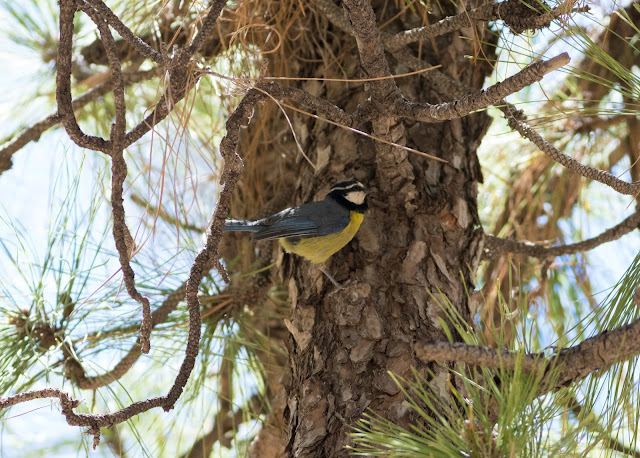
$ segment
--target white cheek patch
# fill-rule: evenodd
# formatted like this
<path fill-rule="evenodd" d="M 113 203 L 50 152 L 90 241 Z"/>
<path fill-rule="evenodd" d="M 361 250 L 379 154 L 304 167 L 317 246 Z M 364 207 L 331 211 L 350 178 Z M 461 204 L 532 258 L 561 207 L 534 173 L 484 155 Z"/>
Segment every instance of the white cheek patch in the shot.
<path fill-rule="evenodd" d="M 356 205 L 362 205 L 364 202 L 366 197 L 366 193 L 363 191 L 351 191 L 346 194 L 345 199 L 352 203 Z"/>

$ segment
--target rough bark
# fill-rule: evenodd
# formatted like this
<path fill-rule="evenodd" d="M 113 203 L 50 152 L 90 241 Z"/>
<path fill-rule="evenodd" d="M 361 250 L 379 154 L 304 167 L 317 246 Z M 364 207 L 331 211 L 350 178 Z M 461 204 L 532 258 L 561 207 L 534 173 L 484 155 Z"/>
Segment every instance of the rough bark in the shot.
<path fill-rule="evenodd" d="M 428 379 L 427 368 L 435 371 L 434 387 L 447 396 L 446 375 L 434 365 L 425 365 L 414 356 L 413 345 L 416 340 L 441 340 L 445 338 L 436 318 L 443 317 L 437 299 L 441 292 L 465 318 L 470 315 L 466 289 L 472 289 L 475 268 L 480 252 L 476 206 L 477 184 L 482 180 L 476 149 L 490 122 L 486 114 L 475 114 L 462 119 L 430 125 L 381 116 L 361 129 L 382 134 L 385 139 L 443 158 L 446 164 L 423 158 L 405 150 L 366 139 L 339 128 L 300 115 L 294 118 L 294 126 L 304 133 L 303 147 L 317 167 L 315 171 L 299 157 L 297 161 L 296 203 L 321 197 L 331 182 L 354 178 L 371 187 L 371 209 L 353 243 L 331 258 L 329 268 L 339 281 L 351 281 L 347 287 L 337 291 L 310 263 L 286 256 L 286 270 L 292 314 L 287 326 L 292 335 L 289 344 L 291 374 L 287 388 L 288 452 L 294 456 L 345 456 L 344 447 L 350 444 L 349 427 L 369 408 L 393 422 L 404 425 L 416 421 L 388 372 L 409 378 L 412 366 Z M 490 68 L 463 57 L 479 51 L 455 32 L 434 41 L 422 50 L 432 64 L 442 64 L 447 74 L 469 87 L 480 88 Z M 338 76 L 356 79 L 368 76 L 361 73 L 354 39 L 328 26 L 332 37 L 331 48 L 306 49 L 306 60 L 327 60 L 327 55 L 340 56 L 342 67 L 300 64 L 299 76 L 333 77 L 340 69 L 345 73 Z M 367 95 L 365 84 L 327 83 L 316 88 L 321 95 L 351 113 Z M 412 101 L 436 103 L 445 101 L 426 78 L 398 80 L 402 93 Z M 399 12 L 389 3 L 373 2 L 379 25 Z M 402 62 L 390 60 L 392 74 L 407 71 Z M 482 28 L 465 29 L 467 35 L 476 33 L 484 40 Z M 459 13 L 453 9 L 439 13 L 443 16 Z M 311 84 L 301 84 L 308 91 Z"/>

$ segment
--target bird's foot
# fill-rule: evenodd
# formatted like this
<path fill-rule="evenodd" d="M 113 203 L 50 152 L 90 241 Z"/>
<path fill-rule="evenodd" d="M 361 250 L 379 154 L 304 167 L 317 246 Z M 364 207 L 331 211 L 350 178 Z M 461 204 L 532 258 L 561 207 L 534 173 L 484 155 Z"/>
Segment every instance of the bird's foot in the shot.
<path fill-rule="evenodd" d="M 342 283 L 338 282 L 328 271 L 323 268 L 319 268 L 327 277 L 333 284 L 336 288 L 341 289 L 346 287 L 351 284 L 351 280 L 347 280 L 346 282 Z"/>

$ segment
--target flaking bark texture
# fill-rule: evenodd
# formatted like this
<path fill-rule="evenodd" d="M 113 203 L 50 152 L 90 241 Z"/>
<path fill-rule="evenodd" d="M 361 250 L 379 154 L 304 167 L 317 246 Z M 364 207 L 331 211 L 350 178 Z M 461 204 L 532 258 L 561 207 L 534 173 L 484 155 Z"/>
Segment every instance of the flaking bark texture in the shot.
<path fill-rule="evenodd" d="M 292 310 L 290 320 L 285 322 L 292 336 L 288 345 L 291 375 L 287 383 L 287 405 L 284 415 L 289 427 L 288 454 L 293 456 L 328 457 L 347 455 L 344 447 L 350 445 L 349 428 L 368 408 L 397 424 L 406 425 L 416 421 L 388 372 L 410 379 L 413 366 L 447 399 L 450 393 L 445 373 L 433 365 L 428 368 L 436 373 L 435 380 L 428 376 L 426 366 L 415 358 L 412 346 L 416 340 L 447 340 L 436 318 L 446 318 L 435 298 L 442 293 L 465 318 L 469 316 L 467 290 L 473 290 L 473 280 L 479 254 L 478 217 L 476 208 L 477 184 L 482 181 L 476 150 L 491 121 L 484 113 L 449 122 L 426 124 L 383 116 L 361 127 L 366 132 L 382 133 L 386 139 L 448 160 L 446 164 L 427 159 L 400 148 L 389 146 L 301 115 L 294 116 L 294 123 L 303 147 L 317 167 L 315 171 L 298 155 L 295 204 L 323 197 L 332 182 L 355 178 L 371 188 L 370 203 L 371 209 L 354 241 L 331 258 L 327 267 L 339 281 L 351 283 L 337 291 L 312 264 L 285 254 L 282 265 Z M 491 68 L 463 57 L 472 54 L 491 55 L 491 49 L 480 49 L 478 43 L 489 39 L 479 27 L 461 32 L 478 38 L 478 42 L 461 39 L 459 33 L 446 35 L 421 48 L 424 57 L 433 64 L 443 63 L 445 73 L 469 86 L 480 88 Z M 323 42 L 324 48 L 307 49 L 306 62 L 316 60 L 314 64 L 300 64 L 299 76 L 363 78 L 353 38 L 335 29 L 320 15 L 309 23 L 325 25 L 331 39 Z M 299 86 L 351 112 L 367 97 L 365 83 L 327 83 L 307 82 Z M 404 96 L 415 101 L 439 102 L 452 100 L 434 89 L 429 79 L 416 77 L 396 80 Z M 399 12 L 391 3 L 373 2 L 379 25 Z M 392 73 L 399 74 L 408 71 L 402 62 L 390 61 Z M 389 32 L 398 32 L 402 23 L 397 21 L 385 29 Z M 452 10 L 439 13 L 443 16 L 461 12 Z M 328 56 L 339 56 L 339 65 Z"/>

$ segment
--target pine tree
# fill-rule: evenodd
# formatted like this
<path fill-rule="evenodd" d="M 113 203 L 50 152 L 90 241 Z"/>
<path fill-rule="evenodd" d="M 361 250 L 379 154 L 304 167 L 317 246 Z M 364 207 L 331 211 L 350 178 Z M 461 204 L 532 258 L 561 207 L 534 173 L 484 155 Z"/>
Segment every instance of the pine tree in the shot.
<path fill-rule="evenodd" d="M 606 262 L 629 266 L 605 298 L 592 298 L 603 283 L 583 254 L 635 231 L 640 215 L 626 207 L 638 195 L 637 64 L 640 13 L 636 3 L 611 5 L 569 0 L 546 3 L 539 0 L 404 2 L 349 0 L 214 2 L 209 4 L 60 0 L 59 4 L 2 5 L 7 24 L 3 32 L 17 50 L 40 60 L 19 94 L 12 95 L 8 135 L 0 146 L 0 182 L 40 173 L 36 162 L 56 137 L 68 154 L 56 151 L 56 187 L 35 190 L 38 199 L 50 202 L 46 237 L 26 229 L 39 211 L 24 219 L 13 203 L 3 215 L 2 350 L 0 407 L 11 417 L 37 398 L 50 398 L 77 434 L 70 442 L 96 448 L 102 439 L 116 455 L 207 456 L 232 448 L 239 456 L 504 456 L 610 454 L 638 455 L 637 370 L 640 260 L 633 249 Z M 289 206 L 323 198 L 332 183 L 355 178 L 369 188 L 370 209 L 355 239 L 324 266 L 345 286 L 336 289 L 315 265 L 283 251 L 272 242 L 252 242 L 245 234 L 222 234 L 226 217 L 259 219 Z M 600 215 L 598 236 L 580 230 L 579 222 L 591 212 Z M 10 417 L 5 437 L 14 438 Z"/>

